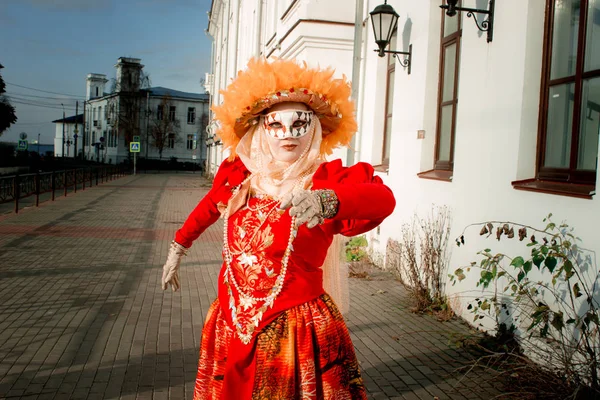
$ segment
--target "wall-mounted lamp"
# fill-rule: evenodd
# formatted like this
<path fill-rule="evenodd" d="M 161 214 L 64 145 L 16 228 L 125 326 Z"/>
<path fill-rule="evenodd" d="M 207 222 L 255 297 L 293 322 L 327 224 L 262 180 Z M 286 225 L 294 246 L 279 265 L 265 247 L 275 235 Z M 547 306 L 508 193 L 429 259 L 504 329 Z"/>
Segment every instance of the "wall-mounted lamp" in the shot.
<path fill-rule="evenodd" d="M 494 6 L 495 0 L 489 0 L 489 10 L 476 9 L 463 7 L 457 7 L 458 0 L 446 0 L 447 5 L 441 5 L 440 8 L 447 10 L 446 15 L 450 17 L 457 15 L 457 11 L 467 11 L 467 17 L 473 17 L 475 23 L 480 31 L 487 32 L 487 43 L 491 42 L 493 38 L 493 34 Z M 481 25 L 475 16 L 473 16 L 473 13 L 486 14 L 488 15 L 487 19 L 481 22 Z"/>
<path fill-rule="evenodd" d="M 384 57 L 386 53 L 394 54 L 401 65 L 408 68 L 408 75 L 411 71 L 412 45 L 409 45 L 409 51 L 405 52 L 390 50 L 384 50 L 390 42 L 396 27 L 399 16 L 395 11 L 393 7 L 387 4 L 387 0 L 385 0 L 385 3 L 378 6 L 370 13 L 376 43 L 380 49 L 377 50 L 379 57 Z M 409 56 L 407 58 L 401 59 L 399 56 L 400 54 Z"/>

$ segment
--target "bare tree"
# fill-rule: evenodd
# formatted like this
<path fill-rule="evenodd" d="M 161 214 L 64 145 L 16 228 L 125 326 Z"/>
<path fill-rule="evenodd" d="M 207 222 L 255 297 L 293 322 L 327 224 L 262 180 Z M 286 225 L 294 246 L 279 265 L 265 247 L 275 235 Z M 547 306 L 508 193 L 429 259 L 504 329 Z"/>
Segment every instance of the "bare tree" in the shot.
<path fill-rule="evenodd" d="M 182 139 L 179 137 L 180 125 L 180 121 L 176 118 L 175 107 L 172 102 L 170 96 L 167 95 L 163 97 L 156 113 L 153 113 L 150 123 L 151 145 L 155 147 L 159 153 L 159 158 L 162 158 L 162 153 L 166 147 L 172 147 Z"/>
<path fill-rule="evenodd" d="M 15 109 L 10 103 L 8 99 L 4 96 L 5 88 L 5 83 L 0 75 L 0 135 L 13 124 L 17 121 L 17 117 L 15 114 Z M 4 68 L 0 63 L 0 69 Z"/>
<path fill-rule="evenodd" d="M 107 107 L 115 114 L 110 116 L 114 127 L 117 131 L 119 136 L 123 136 L 126 143 L 132 141 L 133 137 L 141 134 L 140 124 L 140 120 L 145 93 L 141 90 L 149 88 L 151 84 L 150 77 L 142 69 L 139 74 L 139 81 L 131 85 L 122 84 L 115 78 L 112 79 L 111 90 L 114 95 L 108 101 Z"/>

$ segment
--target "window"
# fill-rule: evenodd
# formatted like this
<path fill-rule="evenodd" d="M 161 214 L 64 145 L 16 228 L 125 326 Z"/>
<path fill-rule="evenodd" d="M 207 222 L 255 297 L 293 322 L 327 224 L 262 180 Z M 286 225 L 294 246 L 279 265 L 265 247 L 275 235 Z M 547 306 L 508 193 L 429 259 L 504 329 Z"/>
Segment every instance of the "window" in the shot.
<path fill-rule="evenodd" d="M 454 148 L 456 128 L 456 115 L 458 99 L 457 95 L 458 89 L 460 42 L 462 31 L 460 13 L 456 16 L 448 17 L 443 10 L 442 31 L 440 55 L 440 79 L 438 92 L 435 154 L 434 165 L 435 170 L 453 171 Z"/>
<path fill-rule="evenodd" d="M 167 143 L 167 147 L 173 149 L 175 146 L 175 135 L 174 133 L 170 133 L 169 135 L 168 133 Z"/>
<path fill-rule="evenodd" d="M 176 109 L 176 107 L 174 106 L 170 106 L 169 109 L 169 120 L 171 121 L 175 121 Z"/>
<path fill-rule="evenodd" d="M 115 130 L 109 129 L 108 131 L 107 146 L 112 148 L 117 147 L 116 132 Z"/>
<path fill-rule="evenodd" d="M 386 86 L 386 95 L 385 112 L 384 131 L 382 157 L 382 165 L 389 165 L 392 128 L 393 102 L 395 78 L 395 65 L 396 59 L 393 54 L 388 54 Z M 391 38 L 389 50 L 396 50 L 397 40 L 397 30 L 395 30 Z"/>
<path fill-rule="evenodd" d="M 91 143 L 92 145 L 96 143 L 96 131 L 94 131 L 96 130 L 92 131 L 92 139 Z"/>
<path fill-rule="evenodd" d="M 188 150 L 192 150 L 195 148 L 194 143 L 194 135 L 190 134 L 188 134 L 187 137 L 187 143 L 186 147 Z"/>
<path fill-rule="evenodd" d="M 163 120 L 163 105 L 158 105 L 157 110 L 157 120 Z"/>
<path fill-rule="evenodd" d="M 196 109 L 193 107 L 189 107 L 188 110 L 187 119 L 187 123 L 189 124 L 193 124 L 195 123 Z"/>
<path fill-rule="evenodd" d="M 97 87 L 95 87 L 95 93 L 96 91 L 95 97 L 98 97 L 99 95 L 99 88 Z"/>
<path fill-rule="evenodd" d="M 541 110 L 539 123 L 538 166 L 537 178 L 543 180 L 590 185 L 595 185 L 598 153 L 598 137 L 600 130 L 600 3 L 596 0 L 549 0 L 545 36 L 544 60 L 542 77 Z"/>

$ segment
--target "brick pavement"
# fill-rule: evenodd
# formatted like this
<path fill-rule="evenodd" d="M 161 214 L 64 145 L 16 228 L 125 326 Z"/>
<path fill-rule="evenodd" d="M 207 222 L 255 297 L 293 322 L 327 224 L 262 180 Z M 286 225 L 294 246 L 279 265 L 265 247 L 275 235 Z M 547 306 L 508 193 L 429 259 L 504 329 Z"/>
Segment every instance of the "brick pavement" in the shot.
<path fill-rule="evenodd" d="M 201 329 L 208 307 L 216 296 L 217 277 L 221 261 L 220 251 L 222 224 L 216 223 L 194 245 L 181 270 L 182 290 L 174 294 L 159 289 L 161 267 L 173 234 L 208 188 L 207 182 L 195 174 L 168 175 L 127 176 L 19 213 L 0 215 L 0 399 L 191 399 L 195 375 Z M 372 280 L 351 279 L 351 310 L 347 319 L 371 399 L 490 399 L 498 392 L 488 383 L 490 376 L 471 374 L 464 379 L 453 372 L 471 356 L 451 345 L 452 336 L 469 332 L 460 322 L 441 323 L 428 316 L 419 316 L 408 312 L 407 295 L 396 281 L 383 274 Z"/>

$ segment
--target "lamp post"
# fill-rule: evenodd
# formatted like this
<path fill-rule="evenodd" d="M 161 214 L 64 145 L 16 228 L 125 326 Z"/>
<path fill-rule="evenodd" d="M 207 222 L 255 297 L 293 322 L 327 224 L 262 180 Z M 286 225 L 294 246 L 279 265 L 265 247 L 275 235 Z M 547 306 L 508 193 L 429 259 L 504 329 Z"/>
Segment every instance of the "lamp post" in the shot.
<path fill-rule="evenodd" d="M 409 52 L 404 52 L 392 50 L 386 50 L 386 48 L 390 42 L 393 35 L 396 29 L 399 16 L 391 5 L 387 5 L 387 0 L 385 0 L 384 4 L 379 5 L 372 11 L 370 13 L 376 43 L 378 47 L 378 57 L 384 57 L 386 53 L 393 54 L 397 59 L 401 65 L 408 68 L 408 74 L 412 73 L 411 72 L 412 43 L 409 47 Z M 398 58 L 400 54 L 408 56 L 407 58 L 403 59 Z"/>
<path fill-rule="evenodd" d="M 72 143 L 70 136 L 66 141 L 65 144 L 66 142 L 67 150 L 67 157 L 69 157 L 70 151 L 69 152 L 70 146 Z"/>
<path fill-rule="evenodd" d="M 447 16 L 452 17 L 456 15 L 458 10 L 467 12 L 467 17 L 472 17 L 479 30 L 483 32 L 487 32 L 487 43 L 491 42 L 493 38 L 493 30 L 494 12 L 495 0 L 489 0 L 489 9 L 487 10 L 462 7 L 457 6 L 459 0 L 446 0 L 447 5 L 441 5 L 440 8 L 445 9 Z M 487 19 L 479 23 L 477 18 L 473 14 L 475 13 L 487 15 Z"/>
<path fill-rule="evenodd" d="M 65 142 L 65 112 L 64 105 L 62 102 L 61 105 L 63 109 L 63 113 L 62 130 L 62 150 L 61 157 L 64 158 Z"/>
<path fill-rule="evenodd" d="M 74 136 L 73 134 L 74 142 L 74 154 L 73 158 L 78 158 L 78 153 L 77 142 L 79 130 L 78 129 L 78 101 L 76 101 L 76 108 L 75 119 Z"/>
<path fill-rule="evenodd" d="M 38 133 L 37 149 L 39 151 L 37 151 L 38 153 L 38 157 L 40 154 L 40 133 Z"/>

